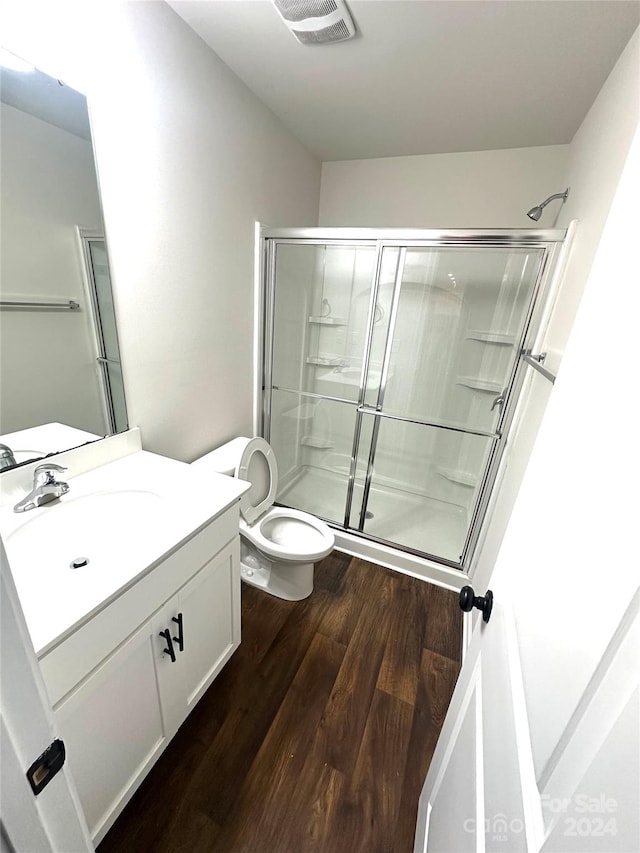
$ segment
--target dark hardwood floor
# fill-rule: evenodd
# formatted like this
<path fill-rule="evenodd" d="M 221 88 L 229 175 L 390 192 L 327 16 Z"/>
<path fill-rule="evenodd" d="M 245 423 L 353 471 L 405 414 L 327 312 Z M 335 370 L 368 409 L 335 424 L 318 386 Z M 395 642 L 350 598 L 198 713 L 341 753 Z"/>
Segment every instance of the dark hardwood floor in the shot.
<path fill-rule="evenodd" d="M 303 602 L 286 602 L 243 584 L 242 645 L 197 706 L 98 848 L 100 853 L 166 853 L 205 851 L 216 853 L 402 853 L 412 852 L 418 798 L 459 670 L 462 622 L 456 594 L 336 552 L 316 566 L 314 594 Z"/>

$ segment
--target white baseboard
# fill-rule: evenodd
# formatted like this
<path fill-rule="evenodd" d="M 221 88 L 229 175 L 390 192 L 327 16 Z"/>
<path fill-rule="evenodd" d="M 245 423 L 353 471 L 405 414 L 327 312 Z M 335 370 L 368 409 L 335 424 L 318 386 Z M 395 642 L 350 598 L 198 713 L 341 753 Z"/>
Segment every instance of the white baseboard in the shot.
<path fill-rule="evenodd" d="M 459 591 L 468 581 L 468 577 L 463 571 L 443 566 L 411 554 L 334 529 L 336 549 L 340 551 L 381 565 L 391 569 L 454 591 Z"/>

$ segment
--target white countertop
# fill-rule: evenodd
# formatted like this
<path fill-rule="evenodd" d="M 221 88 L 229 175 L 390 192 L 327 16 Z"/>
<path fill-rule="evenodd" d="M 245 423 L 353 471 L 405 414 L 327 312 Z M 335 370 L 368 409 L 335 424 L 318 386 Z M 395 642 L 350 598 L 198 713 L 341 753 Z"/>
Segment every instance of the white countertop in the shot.
<path fill-rule="evenodd" d="M 31 459 L 44 457 L 52 453 L 58 453 L 105 437 L 63 424 L 56 422 L 31 427 L 5 434 L 0 436 L 0 442 L 10 447 L 14 454 L 17 463 L 19 464 Z"/>
<path fill-rule="evenodd" d="M 70 491 L 55 503 L 22 513 L 15 513 L 11 504 L 6 503 L 0 510 L 0 530 L 36 653 L 43 655 L 112 601 L 194 534 L 236 501 L 250 484 L 222 475 L 198 472 L 196 467 L 141 450 L 137 451 L 74 476 L 72 463 L 68 472 L 57 476 L 70 484 Z M 61 543 L 58 536 L 46 536 L 57 529 L 54 521 L 68 519 L 68 508 L 63 507 L 64 502 L 77 501 L 76 508 L 87 495 L 91 523 L 76 525 Z M 109 515 L 108 506 L 117 506 L 118 493 L 125 493 L 123 498 L 148 495 L 150 500 L 126 514 L 117 525 Z M 74 570 L 69 567 L 69 561 L 78 556 L 76 542 L 81 550 L 101 550 L 109 552 L 108 569 L 104 567 L 104 554 L 97 553 L 87 566 Z M 101 511 L 100 495 L 109 497 L 105 514 Z M 97 531 L 102 545 L 91 545 Z M 25 525 L 30 525 L 12 537 L 13 533 Z M 40 528 L 43 542 L 30 536 L 38 537 Z"/>

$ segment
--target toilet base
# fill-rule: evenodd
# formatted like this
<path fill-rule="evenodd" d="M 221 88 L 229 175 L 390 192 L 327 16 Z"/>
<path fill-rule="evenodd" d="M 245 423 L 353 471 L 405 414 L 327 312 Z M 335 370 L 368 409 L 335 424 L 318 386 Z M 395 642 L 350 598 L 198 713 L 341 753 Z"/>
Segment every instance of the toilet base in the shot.
<path fill-rule="evenodd" d="M 282 599 L 293 601 L 298 601 L 308 597 L 313 592 L 313 582 L 314 564 L 275 560 L 270 558 L 241 536 L 241 579 L 251 585 Z"/>

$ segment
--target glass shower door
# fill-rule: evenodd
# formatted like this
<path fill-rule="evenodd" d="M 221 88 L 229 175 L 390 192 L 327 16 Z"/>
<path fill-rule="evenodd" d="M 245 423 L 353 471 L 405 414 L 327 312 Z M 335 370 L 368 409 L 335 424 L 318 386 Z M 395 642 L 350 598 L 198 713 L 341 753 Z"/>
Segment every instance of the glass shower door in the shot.
<path fill-rule="evenodd" d="M 279 472 L 278 502 L 304 510 L 339 524 L 344 525 L 364 355 L 368 338 L 372 285 L 376 256 L 376 243 L 358 243 L 278 242 L 272 248 L 273 301 L 272 306 L 270 375 L 267 380 L 266 436 L 275 451 Z"/>
<path fill-rule="evenodd" d="M 543 298 L 563 232 L 389 232 L 343 229 L 305 229 L 305 235 L 276 234 L 267 238 L 267 290 L 265 352 L 264 435 L 274 448 L 279 468 L 278 503 L 313 513 L 340 528 L 462 569 L 468 566 L 486 509 L 523 378 L 521 354 L 532 344 L 543 310 Z"/>
<path fill-rule="evenodd" d="M 373 327 L 366 390 L 359 412 L 360 430 L 349 526 L 370 536 L 459 565 L 463 559 L 490 460 L 500 436 L 499 427 L 514 378 L 545 250 L 524 248 L 422 247 L 384 248 L 397 265 L 393 288 L 378 288 L 377 300 L 385 319 L 379 328 Z"/>

